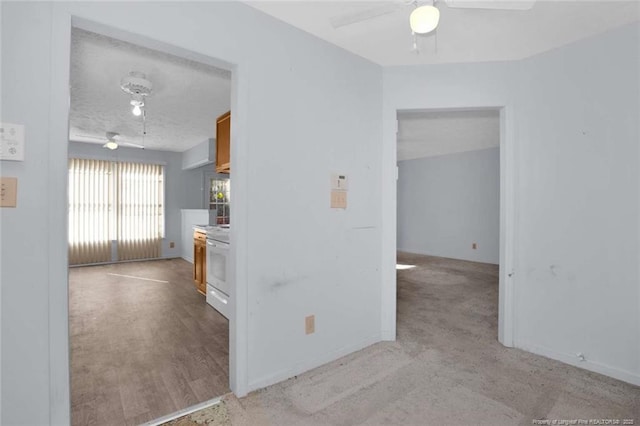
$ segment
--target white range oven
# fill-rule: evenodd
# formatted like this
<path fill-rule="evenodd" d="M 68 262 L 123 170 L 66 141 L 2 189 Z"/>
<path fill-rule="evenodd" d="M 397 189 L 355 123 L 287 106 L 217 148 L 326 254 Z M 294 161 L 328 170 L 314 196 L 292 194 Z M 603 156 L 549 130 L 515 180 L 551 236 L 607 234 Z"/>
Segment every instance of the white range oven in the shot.
<path fill-rule="evenodd" d="M 211 228 L 207 231 L 206 266 L 207 289 L 206 298 L 207 303 L 217 310 L 225 317 L 229 319 L 230 307 L 230 284 L 227 275 L 229 244 L 229 225 L 219 225 Z"/>

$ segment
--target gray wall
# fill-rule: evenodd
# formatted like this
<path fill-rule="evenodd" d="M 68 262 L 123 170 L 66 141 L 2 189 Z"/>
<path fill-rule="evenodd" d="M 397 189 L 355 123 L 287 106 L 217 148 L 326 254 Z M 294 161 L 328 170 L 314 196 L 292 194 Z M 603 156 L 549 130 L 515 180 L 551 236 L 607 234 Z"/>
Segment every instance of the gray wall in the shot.
<path fill-rule="evenodd" d="M 460 153 L 402 161 L 398 162 L 399 172 L 397 199 L 397 227 L 398 249 L 409 252 L 489 263 L 499 264 L 499 147 Z M 477 243 L 477 249 L 473 250 L 471 246 L 473 242 Z"/>
<path fill-rule="evenodd" d="M 165 165 L 165 211 L 166 215 L 165 230 L 165 238 L 162 249 L 162 257 L 180 257 L 182 252 L 181 247 L 182 242 L 181 209 L 202 208 L 204 199 L 203 190 L 203 173 L 207 170 L 214 170 L 212 165 L 205 166 L 191 170 L 182 170 L 182 154 L 177 152 L 161 151 L 122 147 L 115 150 L 104 149 L 100 144 L 69 142 L 69 157 L 100 159 L 116 161 L 149 162 Z M 169 248 L 170 241 L 175 243 L 175 248 Z"/>

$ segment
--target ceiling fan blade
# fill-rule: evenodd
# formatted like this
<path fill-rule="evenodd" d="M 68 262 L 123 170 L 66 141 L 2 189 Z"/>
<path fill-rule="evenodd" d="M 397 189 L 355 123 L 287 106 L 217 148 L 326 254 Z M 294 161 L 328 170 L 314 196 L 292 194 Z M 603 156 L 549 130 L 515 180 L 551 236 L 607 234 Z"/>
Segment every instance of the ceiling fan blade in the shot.
<path fill-rule="evenodd" d="M 356 23 L 366 21 L 374 18 L 392 13 L 405 6 L 401 1 L 397 3 L 392 3 L 380 5 L 380 6 L 362 10 L 353 12 L 330 18 L 330 22 L 333 28 L 337 29 L 338 28 Z"/>
<path fill-rule="evenodd" d="M 536 0 L 444 0 L 447 6 L 451 8 L 489 9 L 498 10 L 530 10 L 535 4 Z"/>
<path fill-rule="evenodd" d="M 122 146 L 126 146 L 136 148 L 144 149 L 144 145 L 139 144 L 135 143 L 129 142 L 118 141 L 118 144 Z"/>
<path fill-rule="evenodd" d="M 108 140 L 104 137 L 99 137 L 88 135 L 82 135 L 78 134 L 78 135 L 73 136 L 69 139 L 79 138 L 84 139 L 91 139 L 99 141 L 104 141 Z"/>

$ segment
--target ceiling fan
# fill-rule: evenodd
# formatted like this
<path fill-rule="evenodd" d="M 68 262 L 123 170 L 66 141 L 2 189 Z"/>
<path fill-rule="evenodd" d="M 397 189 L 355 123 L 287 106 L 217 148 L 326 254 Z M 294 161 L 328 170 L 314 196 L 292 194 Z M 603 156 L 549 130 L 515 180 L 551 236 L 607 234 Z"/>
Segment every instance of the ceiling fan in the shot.
<path fill-rule="evenodd" d="M 508 10 L 522 11 L 531 9 L 537 0 L 433 0 L 425 2 L 416 0 L 396 0 L 383 3 L 379 6 L 333 17 L 329 20 L 334 29 L 369 20 L 408 8 L 413 7 L 409 17 L 410 30 L 415 34 L 426 34 L 435 30 L 438 26 L 440 14 L 439 3 L 443 2 L 448 8 L 473 9 Z"/>
<path fill-rule="evenodd" d="M 137 148 L 144 149 L 144 145 L 139 144 L 122 140 L 120 134 L 116 132 L 107 131 L 105 134 L 106 137 L 98 137 L 87 135 L 78 135 L 71 140 L 78 142 L 86 142 L 88 140 L 105 141 L 103 147 L 109 149 L 114 150 L 121 146 Z"/>

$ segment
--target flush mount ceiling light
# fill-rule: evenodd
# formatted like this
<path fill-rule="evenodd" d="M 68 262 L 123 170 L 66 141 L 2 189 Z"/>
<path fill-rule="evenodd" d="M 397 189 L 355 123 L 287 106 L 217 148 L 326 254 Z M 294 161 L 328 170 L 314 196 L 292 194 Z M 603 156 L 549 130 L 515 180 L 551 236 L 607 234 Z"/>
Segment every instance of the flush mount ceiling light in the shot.
<path fill-rule="evenodd" d="M 142 113 L 142 109 L 145 104 L 145 97 L 151 94 L 153 87 L 152 83 L 147 79 L 144 73 L 136 71 L 132 71 L 126 76 L 122 78 L 120 88 L 126 93 L 131 95 L 130 103 L 133 107 L 132 112 L 135 116 L 140 116 Z"/>
<path fill-rule="evenodd" d="M 416 34 L 426 34 L 436 29 L 439 23 L 440 13 L 436 7 L 432 5 L 424 5 L 415 8 L 410 15 L 409 21 L 411 30 Z"/>

